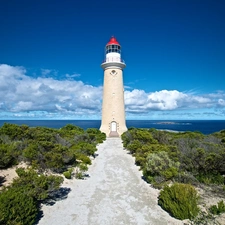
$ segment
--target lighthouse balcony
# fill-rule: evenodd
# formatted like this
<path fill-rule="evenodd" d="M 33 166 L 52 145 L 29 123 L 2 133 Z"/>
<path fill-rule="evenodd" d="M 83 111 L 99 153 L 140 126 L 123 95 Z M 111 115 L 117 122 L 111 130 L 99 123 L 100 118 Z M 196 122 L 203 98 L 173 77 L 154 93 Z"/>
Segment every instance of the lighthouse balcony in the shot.
<path fill-rule="evenodd" d="M 103 59 L 103 63 L 110 62 L 118 62 L 125 63 L 125 61 L 119 57 L 107 57 L 104 61 Z"/>
<path fill-rule="evenodd" d="M 106 58 L 101 65 L 101 66 L 103 69 L 110 68 L 115 68 L 124 69 L 126 66 L 125 62 L 121 58 L 117 58 L 113 57 L 114 58 Z"/>

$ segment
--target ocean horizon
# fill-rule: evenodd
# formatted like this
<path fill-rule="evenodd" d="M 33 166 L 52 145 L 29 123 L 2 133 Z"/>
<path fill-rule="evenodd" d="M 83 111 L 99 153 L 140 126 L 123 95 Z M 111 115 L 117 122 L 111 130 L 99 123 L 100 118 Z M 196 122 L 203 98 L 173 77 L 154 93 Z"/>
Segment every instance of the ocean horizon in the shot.
<path fill-rule="evenodd" d="M 218 131 L 225 130 L 225 120 L 126 120 L 127 128 L 135 127 L 136 128 L 149 128 L 147 129 L 153 128 L 161 130 L 181 131 L 197 131 L 207 135 Z M 68 124 L 70 124 L 81 127 L 85 130 L 88 128 L 95 128 L 99 129 L 101 124 L 101 120 L 0 120 L 0 125 L 1 127 L 4 123 L 8 123 L 20 125 L 27 125 L 31 127 L 35 127 L 39 126 L 59 129 L 60 128 Z"/>

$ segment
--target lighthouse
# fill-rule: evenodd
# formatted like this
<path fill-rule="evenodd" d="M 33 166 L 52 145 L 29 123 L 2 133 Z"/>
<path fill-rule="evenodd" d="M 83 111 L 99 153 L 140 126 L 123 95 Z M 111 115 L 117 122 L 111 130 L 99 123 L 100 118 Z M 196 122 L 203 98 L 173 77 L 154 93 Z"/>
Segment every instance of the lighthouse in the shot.
<path fill-rule="evenodd" d="M 121 57 L 121 47 L 115 37 L 112 37 L 106 45 L 105 50 L 105 59 L 101 65 L 101 66 L 104 71 L 103 97 L 102 106 L 102 119 L 101 124 L 100 131 L 105 133 L 107 137 L 120 137 L 127 129 L 125 119 L 124 91 L 123 80 L 123 69 L 127 66 L 124 62 Z"/>

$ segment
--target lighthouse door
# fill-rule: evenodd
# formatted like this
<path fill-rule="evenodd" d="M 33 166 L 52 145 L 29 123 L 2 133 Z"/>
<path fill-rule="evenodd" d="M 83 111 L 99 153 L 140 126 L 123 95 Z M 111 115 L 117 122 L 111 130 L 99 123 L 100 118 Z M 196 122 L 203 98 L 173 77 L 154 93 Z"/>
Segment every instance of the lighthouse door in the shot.
<path fill-rule="evenodd" d="M 116 122 L 111 122 L 111 131 L 117 131 L 117 126 Z"/>
<path fill-rule="evenodd" d="M 110 132 L 109 137 L 119 137 L 119 135 L 117 131 L 117 124 L 114 120 L 112 123 L 111 121 Z"/>
<path fill-rule="evenodd" d="M 111 122 L 110 130 L 109 137 L 119 137 L 119 134 L 117 132 L 117 124 L 114 120 L 113 122 Z"/>

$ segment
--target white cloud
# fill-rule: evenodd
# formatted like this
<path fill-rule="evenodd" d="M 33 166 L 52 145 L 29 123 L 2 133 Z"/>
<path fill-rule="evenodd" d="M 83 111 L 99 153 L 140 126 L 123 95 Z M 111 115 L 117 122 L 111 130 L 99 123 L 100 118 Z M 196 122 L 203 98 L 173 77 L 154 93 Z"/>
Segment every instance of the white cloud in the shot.
<path fill-rule="evenodd" d="M 95 87 L 91 85 L 87 85 L 80 81 L 71 79 L 80 76 L 76 74 L 67 75 L 67 79 L 62 80 L 55 78 L 55 70 L 41 70 L 40 76 L 33 77 L 28 75 L 26 69 L 22 67 L 18 67 L 2 64 L 0 64 L 0 118 L 6 117 L 23 118 L 41 118 L 80 119 L 101 119 L 101 113 L 102 87 Z M 127 118 L 138 118 L 145 117 L 149 119 L 158 119 L 173 116 L 178 119 L 183 117 L 188 118 L 201 118 L 201 116 L 207 116 L 211 115 L 217 118 L 224 118 L 225 114 L 225 91 L 220 91 L 207 94 L 198 94 L 190 92 L 181 92 L 177 90 L 164 90 L 148 93 L 143 90 L 133 89 L 135 90 L 126 90 L 124 93 Z M 42 77 L 46 75 L 49 77 Z"/>
<path fill-rule="evenodd" d="M 225 92 L 211 93 L 207 95 L 196 95 L 190 93 L 186 93 L 180 92 L 176 90 L 163 90 L 150 93 L 147 93 L 142 90 L 136 90 L 129 91 L 125 91 L 125 95 L 126 111 L 129 114 L 147 114 L 152 115 L 152 111 L 165 111 L 169 113 L 169 114 L 174 113 L 174 115 L 180 110 L 200 110 L 204 109 L 204 115 L 211 109 L 215 110 L 217 115 L 224 116 L 224 111 L 218 111 L 219 107 L 225 108 Z"/>
<path fill-rule="evenodd" d="M 169 90 L 162 90 L 162 91 L 151 93 L 148 96 L 148 106 L 154 109 L 165 110 L 170 110 L 178 108 L 181 101 L 187 97 L 187 95 L 177 91 L 178 90 L 167 91 Z"/>
<path fill-rule="evenodd" d="M 73 74 L 69 75 L 71 74 L 66 74 L 65 76 L 66 78 L 71 79 L 75 78 L 80 77 L 80 74 L 75 73 Z"/>
<path fill-rule="evenodd" d="M 206 97 L 200 96 L 192 96 L 191 99 L 191 101 L 195 102 L 199 104 L 202 104 L 211 103 L 211 99 Z"/>
<path fill-rule="evenodd" d="M 99 113 L 101 108 L 101 104 L 102 88 L 89 85 L 85 85 L 82 81 L 66 80 L 58 80 L 51 78 L 40 77 L 36 78 L 26 75 L 26 70 L 22 67 L 15 67 L 2 64 L 4 65 L 0 65 L 0 111 L 19 114 L 29 111 L 35 113 L 38 117 L 40 111 L 44 111 L 48 113 L 56 113 L 63 114 L 67 113 L 75 118 L 82 113 L 89 115 Z"/>

